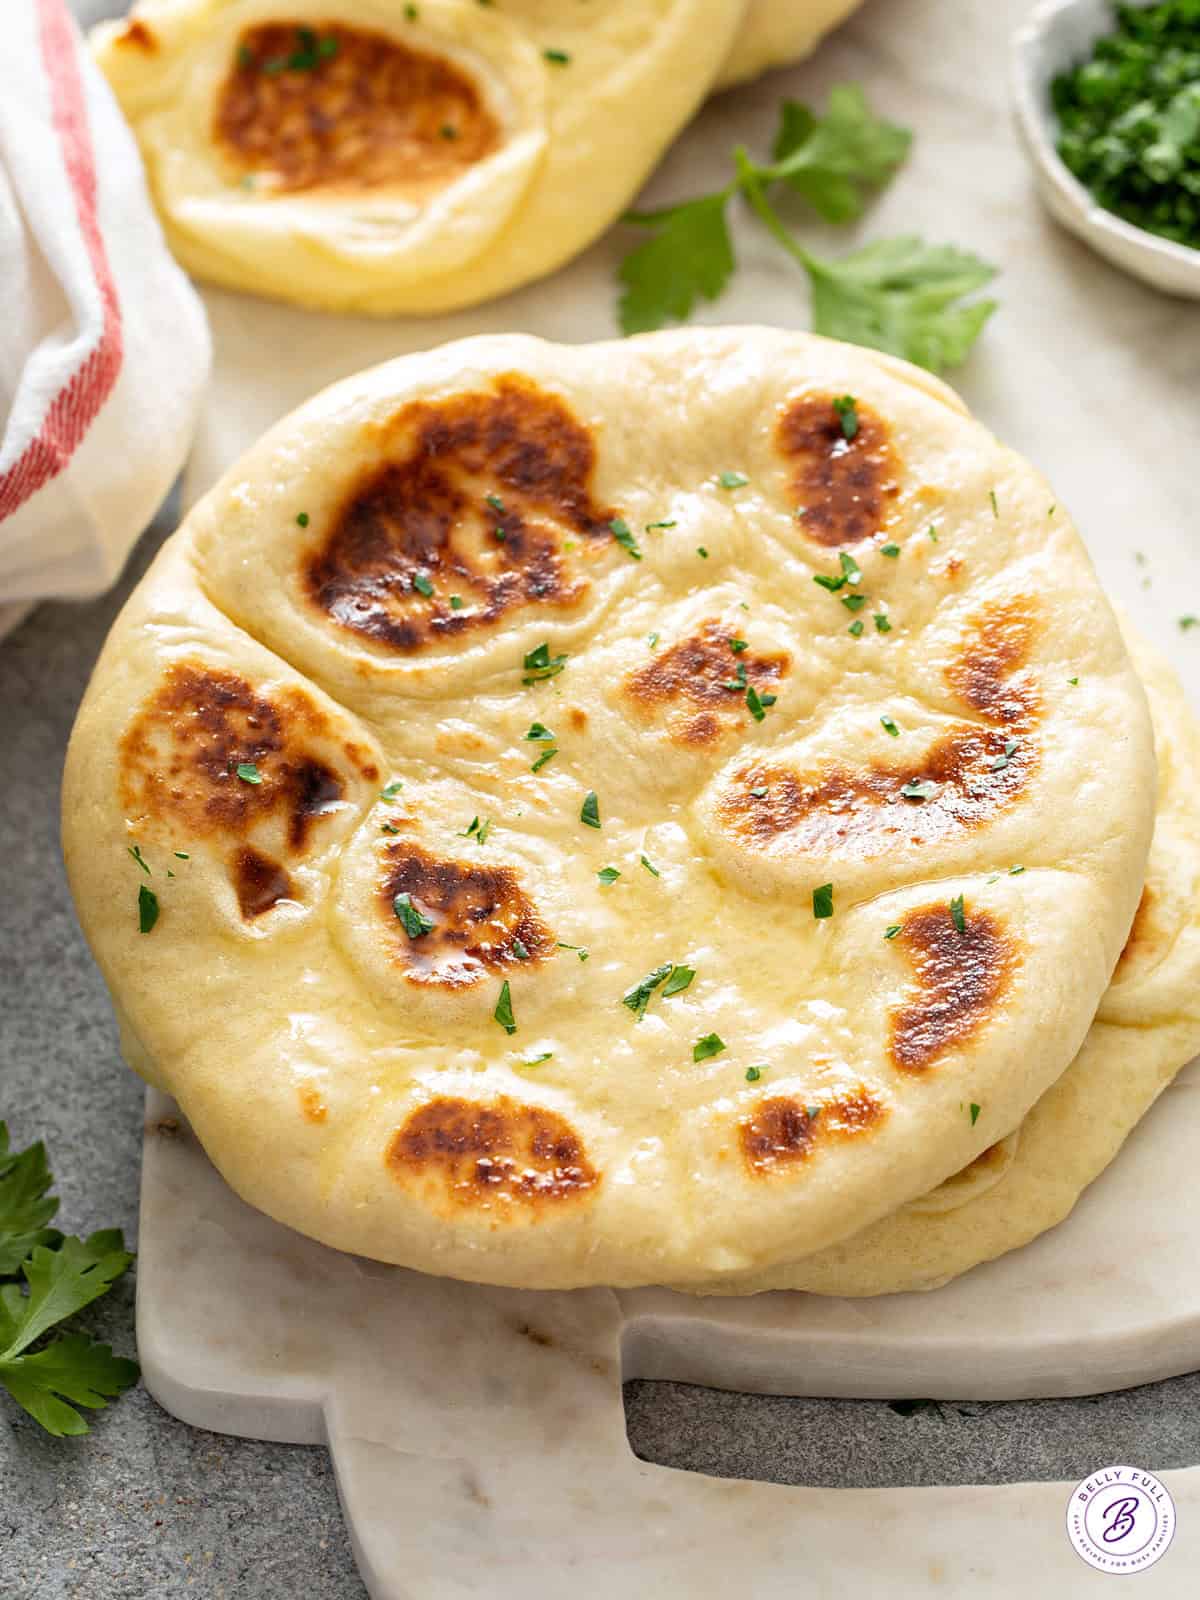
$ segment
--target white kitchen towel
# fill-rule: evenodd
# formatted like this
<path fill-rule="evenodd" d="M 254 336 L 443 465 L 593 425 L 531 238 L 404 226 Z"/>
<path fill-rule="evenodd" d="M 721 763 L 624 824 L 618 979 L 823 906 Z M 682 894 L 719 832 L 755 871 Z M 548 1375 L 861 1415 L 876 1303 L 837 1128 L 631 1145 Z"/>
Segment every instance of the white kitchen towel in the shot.
<path fill-rule="evenodd" d="M 150 204 L 136 145 L 66 9 L 65 0 L 6 0 L 0 85 L 0 636 L 31 604 L 44 597 L 94 595 L 114 581 L 135 539 L 153 516 L 183 462 L 191 440 L 210 363 L 208 326 L 199 299 L 168 253 Z"/>

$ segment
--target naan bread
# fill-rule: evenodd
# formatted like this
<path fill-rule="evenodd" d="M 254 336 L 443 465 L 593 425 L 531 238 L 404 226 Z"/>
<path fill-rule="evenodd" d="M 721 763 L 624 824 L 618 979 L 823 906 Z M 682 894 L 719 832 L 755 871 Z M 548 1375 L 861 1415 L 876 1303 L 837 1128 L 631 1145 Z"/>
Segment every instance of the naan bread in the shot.
<path fill-rule="evenodd" d="M 745 12 L 746 0 L 608 0 L 592 6 L 552 0 L 510 0 L 486 8 L 471 0 L 354 0 L 296 0 L 281 8 L 276 0 L 138 0 L 128 20 L 100 25 L 93 35 L 96 56 L 139 140 L 152 192 L 174 253 L 201 279 L 310 306 L 368 313 L 431 312 L 476 304 L 547 273 L 579 252 L 626 208 L 663 152 L 711 88 Z"/>
<path fill-rule="evenodd" d="M 1016 1127 L 1077 1054 L 1126 940 L 1144 881 L 1156 793 L 1146 699 L 1077 534 L 1041 476 L 972 421 L 943 384 L 887 356 L 781 330 L 703 329 L 569 348 L 520 337 L 483 337 L 389 363 L 329 389 L 271 430 L 193 511 L 118 618 L 82 707 L 65 774 L 63 840 L 81 918 L 121 1012 L 130 1061 L 176 1097 L 231 1186 L 264 1211 L 334 1246 L 434 1272 L 529 1287 L 666 1282 L 707 1286 L 823 1250 L 939 1185 Z M 139 934 L 138 887 L 158 895 L 158 922 Z"/>
<path fill-rule="evenodd" d="M 1128 646 L 1149 695 L 1158 759 L 1158 809 L 1145 886 L 1128 942 L 1079 1056 L 1014 1133 L 989 1148 L 972 1165 L 932 1192 L 826 1251 L 748 1280 L 723 1284 L 719 1292 L 743 1293 L 782 1287 L 838 1296 L 859 1296 L 935 1288 L 980 1263 L 1023 1245 L 1065 1218 L 1083 1192 L 1115 1158 L 1124 1140 L 1184 1065 L 1200 1052 L 1200 730 L 1176 676 L 1160 656 L 1126 630 Z"/>
<path fill-rule="evenodd" d="M 824 36 L 840 23 L 861 4 L 861 0 L 751 0 L 747 14 L 717 81 L 716 89 L 726 88 L 756 76 L 771 68 L 801 60 L 813 52 Z"/>

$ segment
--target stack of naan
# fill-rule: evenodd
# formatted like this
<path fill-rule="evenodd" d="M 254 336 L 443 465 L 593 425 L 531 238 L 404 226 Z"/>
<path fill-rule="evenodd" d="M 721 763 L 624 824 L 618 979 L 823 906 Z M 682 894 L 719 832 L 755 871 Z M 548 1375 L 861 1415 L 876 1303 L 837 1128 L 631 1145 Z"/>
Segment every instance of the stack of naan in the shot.
<path fill-rule="evenodd" d="M 206 281 L 318 307 L 380 314 L 440 311 L 475 304 L 543 275 L 577 254 L 628 207 L 662 154 L 710 91 L 806 53 L 858 0 L 488 0 L 288 0 L 137 0 L 128 19 L 96 29 L 95 52 L 141 145 L 152 193 L 174 252 L 188 269 Z"/>
<path fill-rule="evenodd" d="M 568 349 L 524 337 L 483 337 L 392 362 L 333 387 L 280 423 L 194 508 L 119 616 L 78 716 L 65 779 L 63 838 L 79 914 L 114 997 L 129 1063 L 175 1096 L 211 1157 L 238 1193 L 276 1218 L 335 1247 L 437 1273 L 529 1288 L 665 1283 L 704 1293 L 792 1287 L 852 1295 L 934 1285 L 1058 1222 L 1200 1042 L 1200 737 L 1166 666 L 1120 629 L 1065 509 L 1036 470 L 993 439 L 938 380 L 880 354 L 780 330 L 710 328 Z"/>

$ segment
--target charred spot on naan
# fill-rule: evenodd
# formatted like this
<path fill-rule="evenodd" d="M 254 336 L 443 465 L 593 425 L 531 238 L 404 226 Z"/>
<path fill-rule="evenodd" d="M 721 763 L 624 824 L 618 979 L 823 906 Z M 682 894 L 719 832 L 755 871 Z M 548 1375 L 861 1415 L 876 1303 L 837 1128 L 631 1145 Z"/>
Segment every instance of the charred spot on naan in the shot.
<path fill-rule="evenodd" d="M 1017 596 L 987 603 L 971 619 L 957 659 L 945 669 L 946 682 L 958 697 L 987 720 L 1011 726 L 1031 723 L 1040 712 L 1040 701 L 1031 678 L 1025 671 L 1039 627 L 1038 603 L 1029 596 Z"/>
<path fill-rule="evenodd" d="M 408 404 L 382 428 L 371 430 L 373 452 L 385 458 L 354 485 L 321 542 L 305 557 L 304 586 L 313 605 L 331 621 L 393 651 L 411 654 L 496 624 L 510 612 L 531 605 L 567 611 L 580 605 L 590 585 L 585 569 L 600 553 L 613 550 L 615 510 L 597 503 L 592 493 L 597 451 L 592 431 L 575 417 L 563 399 L 511 374 L 487 390 Z"/>
<path fill-rule="evenodd" d="M 829 549 L 852 545 L 880 534 L 894 518 L 901 489 L 901 465 L 886 421 L 862 400 L 856 401 L 857 432 L 848 440 L 833 395 L 809 393 L 788 402 L 779 413 L 775 432 L 776 446 L 787 465 L 789 492 L 795 503 L 797 525 L 809 539 Z"/>
<path fill-rule="evenodd" d="M 750 764 L 738 771 L 718 802 L 721 825 L 743 845 L 766 852 L 825 853 L 869 860 L 892 850 L 939 843 L 951 836 L 983 828 L 1024 793 L 1039 758 L 1036 743 L 972 724 L 955 724 L 908 766 L 883 757 L 857 769 L 832 762 L 808 774 L 775 764 Z M 933 785 L 931 792 L 917 789 L 921 784 Z"/>
<path fill-rule="evenodd" d="M 485 865 L 438 857 L 405 840 L 391 840 L 383 850 L 384 869 L 379 891 L 379 908 L 388 932 L 393 959 L 407 981 L 424 986 L 463 988 L 479 982 L 489 974 L 517 966 L 531 967 L 553 954 L 555 940 L 511 867 Z M 428 930 L 410 936 L 396 910 L 396 898 L 406 894 L 417 917 L 433 925 Z"/>
<path fill-rule="evenodd" d="M 113 41 L 115 45 L 128 48 L 135 48 L 149 54 L 155 53 L 159 46 L 159 41 L 148 25 L 139 19 L 130 19 L 115 36 Z"/>
<path fill-rule="evenodd" d="M 334 22 L 308 24 L 278 21 L 253 25 L 241 34 L 230 71 L 217 98 L 213 124 L 214 142 L 234 171 L 265 179 L 265 193 L 393 191 L 416 199 L 446 186 L 500 147 L 501 129 L 478 86 L 461 66 L 441 57 L 417 51 L 388 36 Z"/>
<path fill-rule="evenodd" d="M 969 622 L 959 653 L 944 674 L 953 693 L 997 727 L 968 721 L 949 725 L 918 758 L 904 763 L 889 749 L 859 768 L 828 760 L 807 773 L 781 764 L 748 764 L 737 772 L 717 803 L 720 823 L 743 845 L 766 852 L 846 853 L 869 860 L 898 847 L 921 846 L 980 829 L 1024 796 L 1040 762 L 1040 744 L 1034 735 L 1041 702 L 1031 678 L 1023 672 L 1036 631 L 1034 603 L 1025 597 L 989 604 Z"/>
<path fill-rule="evenodd" d="M 196 660 L 174 663 L 127 728 L 120 745 L 120 795 L 125 814 L 140 836 L 170 840 L 177 844 L 209 842 L 219 848 L 235 845 L 228 865 L 243 917 L 251 920 L 284 899 L 295 898 L 286 866 L 261 848 L 268 840 L 251 841 L 261 830 L 271 838 L 270 851 L 300 858 L 312 848 L 323 820 L 343 807 L 348 775 L 314 752 L 315 744 L 332 745 L 337 733 L 324 711 L 298 686 L 263 693 L 238 673 Z M 347 738 L 337 746 L 359 778 L 376 782 L 380 773 L 368 751 Z"/>
<path fill-rule="evenodd" d="M 752 686 L 758 693 L 772 691 L 789 669 L 792 660 L 787 653 L 759 653 L 747 644 L 735 651 L 733 644 L 743 645 L 735 628 L 710 618 L 692 634 L 655 654 L 652 660 L 626 675 L 620 686 L 620 699 L 644 721 L 664 714 L 670 741 L 685 747 L 701 747 L 715 743 L 727 729 L 747 718 L 746 693 Z"/>
<path fill-rule="evenodd" d="M 391 1176 L 405 1187 L 420 1192 L 433 1209 L 459 1208 L 485 1210 L 521 1208 L 531 1221 L 567 1203 L 584 1199 L 600 1183 L 600 1174 L 588 1158 L 583 1142 L 569 1122 L 556 1112 L 501 1096 L 488 1104 L 442 1096 L 415 1110 L 389 1141 L 384 1158 Z"/>
<path fill-rule="evenodd" d="M 751 1115 L 740 1122 L 739 1137 L 743 1160 L 753 1176 L 768 1177 L 785 1172 L 808 1160 L 817 1144 L 866 1136 L 882 1123 L 888 1113 L 882 1101 L 863 1085 L 848 1094 L 825 1096 L 806 1104 L 786 1095 L 761 1098 Z"/>
<path fill-rule="evenodd" d="M 911 1071 L 924 1071 L 951 1050 L 964 1046 L 990 1022 L 1006 996 L 1020 961 L 1016 940 L 992 912 L 964 907 L 961 930 L 947 903 L 926 906 L 906 913 L 893 943 L 909 962 L 917 986 L 914 994 L 890 1015 L 889 1056 L 896 1067 Z"/>

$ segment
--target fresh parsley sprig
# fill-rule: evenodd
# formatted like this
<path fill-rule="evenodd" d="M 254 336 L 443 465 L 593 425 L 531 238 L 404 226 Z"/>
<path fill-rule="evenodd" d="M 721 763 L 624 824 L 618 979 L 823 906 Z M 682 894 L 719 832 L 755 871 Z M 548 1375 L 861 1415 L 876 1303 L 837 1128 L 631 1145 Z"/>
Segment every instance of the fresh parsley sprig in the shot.
<path fill-rule="evenodd" d="M 770 163 L 756 162 L 741 145 L 734 150 L 735 177 L 719 191 L 664 208 L 627 214 L 624 221 L 655 230 L 621 262 L 619 320 L 626 335 L 688 319 L 700 300 L 716 300 L 737 268 L 727 211 L 732 200 L 740 195 L 810 280 L 814 331 L 897 354 L 935 371 L 962 362 L 996 305 L 993 301 L 967 299 L 994 276 L 994 268 L 967 252 L 908 236 L 876 242 L 833 261 L 806 250 L 783 220 L 769 193 L 782 185 L 799 194 L 826 222 L 848 222 L 861 216 L 870 194 L 889 181 L 910 150 L 911 132 L 876 116 L 858 85 L 839 85 L 831 91 L 827 112 L 821 119 L 798 102 L 784 102 Z"/>
<path fill-rule="evenodd" d="M 75 1331 L 47 1338 L 55 1327 L 107 1293 L 132 1262 L 119 1230 L 103 1230 L 84 1239 L 62 1235 L 46 1225 L 57 1212 L 58 1200 L 48 1193 L 52 1183 L 42 1143 L 11 1153 L 6 1125 L 0 1122 L 0 1278 L 8 1280 L 0 1284 L 0 1386 L 53 1436 L 78 1435 L 90 1431 L 76 1406 L 99 1409 L 138 1380 L 137 1362 L 114 1356 L 110 1347 Z"/>

